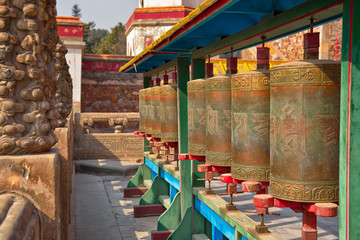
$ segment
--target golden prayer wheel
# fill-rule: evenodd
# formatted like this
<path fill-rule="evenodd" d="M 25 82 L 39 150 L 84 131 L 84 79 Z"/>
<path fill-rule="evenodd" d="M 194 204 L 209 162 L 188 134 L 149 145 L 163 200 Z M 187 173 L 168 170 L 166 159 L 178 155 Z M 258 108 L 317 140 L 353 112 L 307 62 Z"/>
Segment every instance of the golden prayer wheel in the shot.
<path fill-rule="evenodd" d="M 153 138 L 161 138 L 161 128 L 159 114 L 161 110 L 160 111 L 161 104 L 160 95 L 160 91 L 161 87 L 160 86 L 156 86 L 151 88 L 151 95 L 152 93 L 151 102 L 151 127 L 152 125 L 151 133 Z"/>
<path fill-rule="evenodd" d="M 271 109 L 270 113 L 271 163 L 270 192 L 275 198 L 298 202 L 336 202 L 339 198 L 339 120 L 340 98 L 340 78 L 341 68 L 340 63 L 324 60 L 307 60 L 284 64 L 271 68 L 271 86 L 270 99 Z"/>
<path fill-rule="evenodd" d="M 178 135 L 177 112 L 177 84 L 170 84 L 161 86 L 160 94 L 161 102 L 161 115 L 160 119 L 161 129 L 161 140 L 164 142 L 178 142 Z"/>
<path fill-rule="evenodd" d="M 230 167 L 232 155 L 231 154 L 231 79 L 226 76 L 216 76 L 206 80 L 206 101 L 207 119 L 206 150 L 206 163 L 215 166 L 223 166 Z"/>
<path fill-rule="evenodd" d="M 206 146 L 206 81 L 202 79 L 197 79 L 187 83 L 188 101 L 188 154 L 196 156 L 205 156 Z"/>
<path fill-rule="evenodd" d="M 266 69 L 251 71 L 232 75 L 231 80 L 232 114 L 232 155 L 231 174 L 233 178 L 240 180 L 265 181 L 269 181 L 270 177 L 270 138 L 269 134 L 270 128 L 270 71 Z"/>
<path fill-rule="evenodd" d="M 147 89 L 142 89 L 140 90 L 139 91 L 139 131 L 143 133 L 144 133 L 146 129 L 145 125 L 147 109 L 146 110 L 147 106 L 145 104 L 145 90 Z"/>
<path fill-rule="evenodd" d="M 145 118 L 145 133 L 149 135 L 153 134 L 152 133 L 152 129 L 151 112 L 152 93 L 152 88 L 150 87 L 145 89 L 145 106 L 146 111 Z"/>

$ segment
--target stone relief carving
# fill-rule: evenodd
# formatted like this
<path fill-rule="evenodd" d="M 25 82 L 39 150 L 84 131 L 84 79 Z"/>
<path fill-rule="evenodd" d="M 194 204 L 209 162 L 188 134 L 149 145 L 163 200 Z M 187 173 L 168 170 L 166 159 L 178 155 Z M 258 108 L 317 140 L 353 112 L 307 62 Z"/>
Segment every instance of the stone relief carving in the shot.
<path fill-rule="evenodd" d="M 57 117 L 58 121 L 58 126 L 61 127 L 65 126 L 66 122 L 67 122 L 67 118 L 71 112 L 72 108 L 72 80 L 71 76 L 69 72 L 69 66 L 67 63 L 65 56 L 68 51 L 65 45 L 60 41 L 59 42 L 56 47 L 55 58 L 55 65 L 57 72 L 56 76 L 57 86 L 57 90 L 55 95 L 56 101 L 56 108 L 59 114 Z"/>
<path fill-rule="evenodd" d="M 57 79 L 57 69 L 54 59 L 54 55 L 59 38 L 57 33 L 56 12 L 56 0 L 0 0 L 0 154 L 20 154 L 46 152 L 56 143 L 56 138 L 53 132 L 54 128 L 62 125 L 57 116 L 67 115 L 60 111 L 59 102 L 56 97 L 58 84 Z"/>

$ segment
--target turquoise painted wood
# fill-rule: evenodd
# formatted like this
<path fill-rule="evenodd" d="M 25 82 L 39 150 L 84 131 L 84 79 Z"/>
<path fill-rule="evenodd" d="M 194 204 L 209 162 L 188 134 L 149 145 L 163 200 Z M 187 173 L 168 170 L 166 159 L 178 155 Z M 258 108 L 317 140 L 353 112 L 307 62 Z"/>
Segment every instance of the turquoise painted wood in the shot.
<path fill-rule="evenodd" d="M 141 198 L 139 202 L 139 205 L 145 205 L 154 204 L 158 204 L 159 202 L 159 176 L 156 176 L 154 179 L 152 184 L 148 190 Z"/>
<path fill-rule="evenodd" d="M 360 33 L 359 29 L 360 23 L 360 2 L 357 0 L 345 0 L 343 4 L 344 9 L 343 16 L 343 31 L 342 64 L 341 95 L 340 130 L 340 180 L 339 239 L 359 239 L 360 235 L 360 220 L 359 216 L 360 212 L 360 189 L 359 185 L 360 181 L 360 105 L 360 96 L 359 92 L 360 88 Z"/>
<path fill-rule="evenodd" d="M 212 227 L 216 227 L 217 229 L 221 229 L 222 234 L 231 240 L 235 240 L 235 229 L 228 223 L 211 209 L 204 203 L 201 201 L 196 197 L 195 198 L 195 209 L 199 211 L 212 225 Z"/>
<path fill-rule="evenodd" d="M 157 175 L 159 171 L 159 167 L 154 163 L 150 160 L 146 158 L 145 159 L 145 165 L 149 168 L 154 172 L 155 172 Z"/>
<path fill-rule="evenodd" d="M 190 57 L 178 57 L 178 84 L 177 99 L 178 105 L 177 109 L 178 113 L 178 125 L 179 153 L 187 153 L 188 149 L 188 126 L 187 95 L 187 83 L 190 79 L 189 73 Z M 192 161 L 180 161 L 180 167 L 181 189 L 180 191 L 182 196 L 181 198 L 182 216 L 184 216 L 188 208 L 192 206 Z"/>
<path fill-rule="evenodd" d="M 192 80 L 196 79 L 205 78 L 205 59 L 192 59 L 192 68 L 191 66 L 192 72 Z"/>
<path fill-rule="evenodd" d="M 158 231 L 165 230 L 173 230 L 177 228 L 181 221 L 181 198 L 180 200 L 181 195 L 179 192 L 175 197 L 169 208 L 159 217 L 158 222 L 157 229 Z"/>
<path fill-rule="evenodd" d="M 178 190 L 172 185 L 170 185 L 169 193 L 170 199 L 170 203 L 172 203 L 174 198 L 178 192 Z"/>
<path fill-rule="evenodd" d="M 136 173 L 127 184 L 127 188 L 141 187 L 144 186 L 143 182 L 144 178 L 143 173 L 144 164 L 141 164 L 138 169 Z"/>
<path fill-rule="evenodd" d="M 214 226 L 216 225 L 212 225 L 212 240 L 223 240 L 223 235 L 221 231 L 219 229 Z"/>
<path fill-rule="evenodd" d="M 180 189 L 180 184 L 179 180 L 178 180 L 162 169 L 160 167 L 160 176 L 166 181 L 173 187 L 177 190 L 179 191 Z"/>
<path fill-rule="evenodd" d="M 190 206 L 185 212 L 180 223 L 173 233 L 169 236 L 167 240 L 180 240 L 191 239 L 192 237 L 192 230 L 191 232 L 192 226 L 192 209 Z"/>

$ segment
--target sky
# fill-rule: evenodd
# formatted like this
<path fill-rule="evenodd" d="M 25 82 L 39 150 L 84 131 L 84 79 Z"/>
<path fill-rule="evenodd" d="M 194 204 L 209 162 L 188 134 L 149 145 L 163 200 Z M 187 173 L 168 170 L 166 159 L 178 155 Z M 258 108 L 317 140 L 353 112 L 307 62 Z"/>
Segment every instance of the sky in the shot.
<path fill-rule="evenodd" d="M 135 8 L 138 8 L 139 0 L 79 0 L 57 0 L 57 16 L 71 16 L 72 12 L 71 10 L 74 4 L 78 4 L 81 11 L 82 17 L 80 20 L 84 22 L 94 21 L 96 24 L 96 28 L 102 28 L 110 30 L 112 27 L 116 26 L 119 21 L 125 24 L 133 12 Z"/>

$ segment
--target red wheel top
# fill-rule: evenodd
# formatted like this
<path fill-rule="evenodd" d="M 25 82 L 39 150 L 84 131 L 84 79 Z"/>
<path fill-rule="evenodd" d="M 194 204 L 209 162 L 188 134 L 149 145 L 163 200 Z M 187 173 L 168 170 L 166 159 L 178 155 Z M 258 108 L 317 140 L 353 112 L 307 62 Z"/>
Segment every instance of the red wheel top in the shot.
<path fill-rule="evenodd" d="M 269 194 L 258 194 L 254 196 L 254 206 L 257 207 L 261 208 L 268 207 L 273 207 L 274 205 L 274 197 Z"/>
<path fill-rule="evenodd" d="M 257 191 L 261 190 L 260 184 L 259 182 L 245 181 L 242 184 L 242 191 L 247 192 L 259 192 Z"/>
<path fill-rule="evenodd" d="M 213 172 L 224 173 L 230 173 L 231 171 L 231 167 L 217 166 L 212 166 L 212 170 Z"/>
<path fill-rule="evenodd" d="M 315 215 L 323 217 L 336 217 L 338 214 L 338 205 L 334 203 L 316 203 L 315 206 Z"/>
<path fill-rule="evenodd" d="M 198 172 L 207 172 L 211 171 L 211 165 L 205 164 L 200 164 L 202 165 L 198 165 L 197 168 Z"/>
<path fill-rule="evenodd" d="M 233 181 L 233 177 L 232 179 L 231 173 L 223 173 L 225 174 L 221 174 L 221 182 L 226 183 L 232 183 Z"/>

